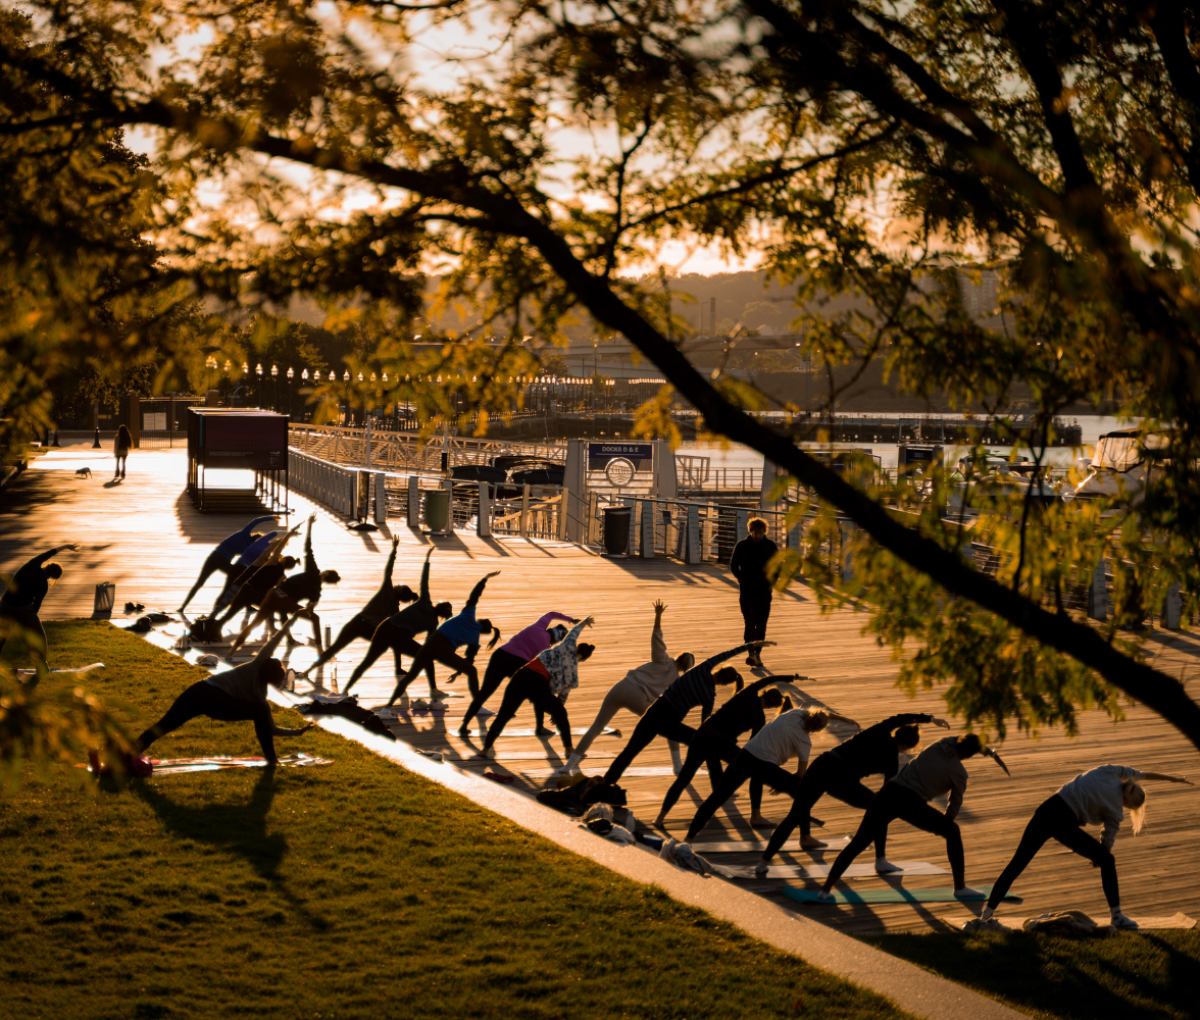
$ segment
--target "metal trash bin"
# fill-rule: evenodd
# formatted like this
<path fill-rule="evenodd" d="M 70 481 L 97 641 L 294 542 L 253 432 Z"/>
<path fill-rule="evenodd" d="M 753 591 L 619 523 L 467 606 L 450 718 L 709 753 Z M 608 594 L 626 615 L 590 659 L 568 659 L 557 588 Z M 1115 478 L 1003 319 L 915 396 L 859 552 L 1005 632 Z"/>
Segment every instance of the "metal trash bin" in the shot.
<path fill-rule="evenodd" d="M 449 531 L 450 517 L 450 492 L 444 488 L 426 492 L 424 498 L 424 522 L 429 531 L 445 533 Z"/>
<path fill-rule="evenodd" d="M 632 507 L 606 507 L 603 511 L 603 534 L 605 554 L 610 556 L 627 555 L 629 550 L 633 511 Z"/>
<path fill-rule="evenodd" d="M 107 582 L 95 585 L 94 613 L 98 615 L 112 612 L 115 605 L 115 595 L 116 587 L 115 583 Z"/>

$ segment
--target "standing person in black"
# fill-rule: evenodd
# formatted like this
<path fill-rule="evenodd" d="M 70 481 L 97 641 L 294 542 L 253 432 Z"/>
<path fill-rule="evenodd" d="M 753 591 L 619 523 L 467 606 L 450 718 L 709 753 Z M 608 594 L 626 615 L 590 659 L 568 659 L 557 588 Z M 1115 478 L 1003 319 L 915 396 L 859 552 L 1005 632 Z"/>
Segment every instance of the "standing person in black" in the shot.
<path fill-rule="evenodd" d="M 0 655 L 9 637 L 23 635 L 36 669 L 34 684 L 46 670 L 47 638 L 39 617 L 40 607 L 51 586 L 63 575 L 62 566 L 50 560 L 63 550 L 78 551 L 78 545 L 70 544 L 54 548 L 26 562 L 15 574 L 6 586 L 4 594 L 0 598 Z"/>
<path fill-rule="evenodd" d="M 740 589 L 739 600 L 744 622 L 744 643 L 765 640 L 772 599 L 771 585 L 766 572 L 766 566 L 778 550 L 776 544 L 766 536 L 768 524 L 762 518 L 754 517 L 747 522 L 748 536 L 735 545 L 730 561 L 730 570 L 738 581 Z M 745 664 L 762 668 L 761 649 L 754 649 L 748 657 Z"/>
<path fill-rule="evenodd" d="M 810 812 L 822 795 L 828 794 L 854 807 L 865 809 L 877 794 L 861 781 L 865 776 L 881 773 L 886 781 L 893 779 L 899 771 L 899 754 L 912 752 L 920 743 L 920 732 L 916 724 L 931 724 L 948 729 L 950 724 L 929 714 L 906 713 L 893 716 L 863 730 L 834 749 L 821 754 L 805 772 L 795 796 L 792 808 L 781 824 L 775 829 L 755 871 L 764 875 L 770 862 L 799 824 L 801 832 L 800 847 L 817 848 L 825 845 L 811 836 Z M 875 838 L 877 873 L 884 874 L 899 870 L 886 859 L 886 827 Z"/>
<path fill-rule="evenodd" d="M 761 691 L 769 684 L 782 680 L 793 681 L 800 677 L 788 675 L 763 678 L 739 691 L 701 724 L 690 744 L 680 772 L 665 796 L 655 826 L 664 828 L 668 814 L 697 773 L 701 764 L 707 760 L 710 784 L 714 789 L 724 775 L 720 752 L 747 730 L 754 736 L 766 723 L 765 708 L 780 708 L 784 697 L 777 688 Z M 751 789 L 752 807 L 756 814 L 761 801 L 762 782 L 753 778 Z"/>

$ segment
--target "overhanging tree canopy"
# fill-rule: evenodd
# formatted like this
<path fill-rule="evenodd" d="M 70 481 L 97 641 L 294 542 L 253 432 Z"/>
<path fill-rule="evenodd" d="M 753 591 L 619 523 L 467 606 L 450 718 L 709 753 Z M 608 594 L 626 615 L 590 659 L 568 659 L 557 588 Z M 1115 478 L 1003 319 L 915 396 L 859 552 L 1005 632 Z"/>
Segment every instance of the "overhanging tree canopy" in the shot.
<path fill-rule="evenodd" d="M 1200 745 L 1200 709 L 1177 680 L 1141 662 L 1134 645 L 1062 611 L 1061 592 L 1087 576 L 1107 548 L 1117 564 L 1118 590 L 1155 603 L 1171 583 L 1199 591 L 1197 493 L 1200 291 L 1195 232 L 1200 163 L 1193 134 L 1200 97 L 1191 4 L 1104 5 L 1076 2 L 626 2 L 362 3 L 49 0 L 29 3 L 30 28 L 0 43 L 9 99 L 0 136 L 46 157 L 81 131 L 149 131 L 163 193 L 147 203 L 170 273 L 208 295 L 278 299 L 296 290 L 322 295 L 379 335 L 379 367 L 392 369 L 388 395 L 444 408 L 437 393 L 398 372 L 412 353 L 394 338 L 414 311 L 419 271 L 439 263 L 449 270 L 442 299 L 476 301 L 484 325 L 500 320 L 549 337 L 578 309 L 628 338 L 719 433 L 760 450 L 863 529 L 856 584 L 821 588 L 829 605 L 854 596 L 874 610 L 869 626 L 897 647 L 917 638 L 922 650 L 902 667 L 904 683 L 950 682 L 946 697 L 971 720 L 1072 725 L 1077 707 L 1096 704 L 1118 713 L 1117 690 L 1148 704 Z M 762 397 L 729 379 L 698 374 L 676 347 L 666 287 L 638 286 L 627 272 L 656 264 L 668 242 L 715 244 L 738 256 L 761 243 L 769 269 L 798 288 L 798 319 L 811 349 L 830 361 L 881 358 L 904 389 L 1000 407 L 1014 385 L 1028 386 L 1042 434 L 1069 403 L 1106 397 L 1170 436 L 1156 484 L 1137 509 L 1033 505 L 982 477 L 968 479 L 996 509 L 977 529 L 1003 557 L 999 575 L 987 578 L 963 558 L 964 529 L 939 511 L 949 482 L 939 474 L 930 494 L 845 480 L 744 412 Z M 506 398 L 503 377 L 467 336 L 444 353 L 462 367 L 465 392 L 485 412 Z M 984 263 L 998 268 L 1001 315 L 982 323 L 963 309 L 957 267 Z M 823 298 L 851 292 L 867 299 L 838 314 L 823 312 Z M 429 56 L 454 43 L 453 60 Z"/>

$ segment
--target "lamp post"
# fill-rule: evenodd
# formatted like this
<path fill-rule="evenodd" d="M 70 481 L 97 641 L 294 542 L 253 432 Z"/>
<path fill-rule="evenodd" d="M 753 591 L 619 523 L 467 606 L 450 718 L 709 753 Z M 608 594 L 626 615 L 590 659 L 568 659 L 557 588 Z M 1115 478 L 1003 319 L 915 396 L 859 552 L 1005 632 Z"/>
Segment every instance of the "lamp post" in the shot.
<path fill-rule="evenodd" d="M 278 369 L 277 365 L 273 364 L 270 371 L 273 381 L 273 403 L 272 410 L 277 412 L 278 396 Z"/>
<path fill-rule="evenodd" d="M 244 381 L 243 385 L 248 387 L 248 381 L 250 377 L 250 368 L 247 362 L 243 362 L 242 367 L 242 378 Z"/>
<path fill-rule="evenodd" d="M 292 367 L 289 367 L 286 374 L 287 382 L 287 412 L 290 418 L 291 415 L 292 387 L 292 381 L 294 377 L 294 371 Z"/>
<path fill-rule="evenodd" d="M 259 406 L 261 407 L 263 401 L 262 388 L 263 367 L 261 363 L 256 364 L 257 386 L 257 392 L 256 399 Z"/>

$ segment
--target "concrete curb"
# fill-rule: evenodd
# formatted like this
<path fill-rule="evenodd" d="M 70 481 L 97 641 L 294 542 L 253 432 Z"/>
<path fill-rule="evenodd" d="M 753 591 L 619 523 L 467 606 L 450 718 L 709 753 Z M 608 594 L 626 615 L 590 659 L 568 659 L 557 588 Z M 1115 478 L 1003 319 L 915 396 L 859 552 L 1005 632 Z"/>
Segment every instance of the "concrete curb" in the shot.
<path fill-rule="evenodd" d="M 437 763 L 421 755 L 401 740 L 390 741 L 344 719 L 318 715 L 313 720 L 326 730 L 357 743 L 416 774 L 437 783 L 563 847 L 639 883 L 658 886 L 679 902 L 702 909 L 739 927 L 748 934 L 839 977 L 884 996 L 909 1013 L 928 1020 L 1016 1020 L 1027 1015 L 805 917 L 785 911 L 775 904 L 718 878 L 705 879 L 631 847 L 619 846 L 582 828 L 578 822 L 514 790 L 462 770 L 449 763 Z M 289 707 L 308 701 L 269 690 L 272 702 Z"/>

